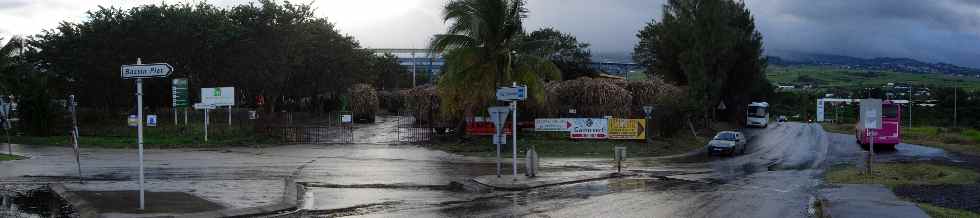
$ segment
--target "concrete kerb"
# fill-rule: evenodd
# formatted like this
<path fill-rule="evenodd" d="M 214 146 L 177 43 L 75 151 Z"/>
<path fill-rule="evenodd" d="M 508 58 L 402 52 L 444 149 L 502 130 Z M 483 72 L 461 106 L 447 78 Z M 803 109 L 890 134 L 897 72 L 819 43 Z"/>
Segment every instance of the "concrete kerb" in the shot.
<path fill-rule="evenodd" d="M 474 177 L 470 180 L 476 183 L 490 188 L 495 190 L 516 191 L 526 190 L 536 188 L 571 184 L 623 177 L 635 176 L 635 174 L 627 173 L 606 173 L 594 176 L 590 175 L 582 176 L 578 176 L 564 180 L 561 179 L 548 181 L 520 181 L 516 183 L 508 181 L 511 181 L 505 176 L 501 181 L 494 175 Z"/>
<path fill-rule="evenodd" d="M 81 218 L 94 218 L 98 217 L 98 213 L 97 209 L 88 202 L 79 196 L 67 191 L 63 184 L 59 183 L 55 183 L 48 185 L 51 190 L 63 199 L 70 203 L 78 212 Z"/>
<path fill-rule="evenodd" d="M 164 217 L 190 217 L 194 218 L 199 217 L 238 217 L 256 215 L 270 214 L 275 212 L 292 210 L 298 207 L 298 203 L 306 190 L 301 185 L 296 183 L 292 177 L 284 179 L 284 192 L 280 203 L 268 205 L 244 208 L 236 208 L 221 210 L 196 213 L 161 216 Z M 50 189 L 67 201 L 78 211 L 81 218 L 94 218 L 99 217 L 99 211 L 88 202 L 79 196 L 67 191 L 62 183 L 49 184 Z"/>

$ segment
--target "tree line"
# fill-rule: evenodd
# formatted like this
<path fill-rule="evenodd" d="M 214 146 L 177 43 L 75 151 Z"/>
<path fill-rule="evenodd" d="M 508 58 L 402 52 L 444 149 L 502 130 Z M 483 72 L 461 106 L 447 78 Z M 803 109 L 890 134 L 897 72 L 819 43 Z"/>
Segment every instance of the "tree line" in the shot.
<path fill-rule="evenodd" d="M 87 13 L 88 19 L 79 23 L 62 22 L 57 28 L 26 38 L 18 64 L 24 68 L 15 71 L 22 76 L 39 77 L 49 82 L 38 86 L 54 91 L 52 95 L 76 94 L 81 106 L 114 111 L 133 107 L 134 82 L 121 79 L 119 75 L 120 65 L 136 63 L 137 58 L 141 58 L 143 63 L 170 63 L 175 69 L 171 78 L 189 78 L 192 96 L 196 96 L 199 87 L 235 86 L 238 104 L 254 104 L 255 96 L 264 96 L 269 108 L 273 110 L 302 98 L 333 98 L 345 92 L 352 84 L 367 83 L 385 87 L 407 86 L 399 81 L 406 75 L 393 55 L 375 55 L 373 51 L 362 48 L 354 38 L 340 33 L 326 18 L 316 17 L 310 5 L 264 0 L 254 4 L 247 4 L 224 8 L 205 3 L 147 5 L 126 9 L 100 7 Z M 146 105 L 153 107 L 168 107 L 171 101 L 169 79 L 152 79 L 145 82 Z M 7 87 L 15 86 L 8 82 Z"/>

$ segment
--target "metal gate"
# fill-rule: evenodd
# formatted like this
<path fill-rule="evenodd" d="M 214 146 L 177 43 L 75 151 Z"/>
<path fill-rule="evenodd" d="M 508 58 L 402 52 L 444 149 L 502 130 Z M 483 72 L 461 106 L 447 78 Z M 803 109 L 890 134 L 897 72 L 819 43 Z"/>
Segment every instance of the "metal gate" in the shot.
<path fill-rule="evenodd" d="M 313 116 L 306 114 L 297 114 L 291 113 L 283 114 L 283 119 L 286 120 L 286 124 L 273 126 L 270 129 L 271 133 L 279 136 L 283 143 L 290 144 L 349 144 L 354 142 L 354 135 L 353 126 L 349 119 L 344 120 L 344 115 L 349 116 L 350 112 L 332 112 L 324 114 L 317 114 Z M 304 124 L 291 124 L 298 120 L 305 120 Z"/>
<path fill-rule="evenodd" d="M 432 114 L 425 114 L 420 116 L 418 113 L 411 111 L 407 111 L 403 112 L 400 112 L 398 118 L 398 123 L 396 126 L 397 136 L 399 143 L 418 144 L 428 144 L 437 136 L 438 136 L 441 130 L 445 129 L 438 126 L 434 120 Z"/>

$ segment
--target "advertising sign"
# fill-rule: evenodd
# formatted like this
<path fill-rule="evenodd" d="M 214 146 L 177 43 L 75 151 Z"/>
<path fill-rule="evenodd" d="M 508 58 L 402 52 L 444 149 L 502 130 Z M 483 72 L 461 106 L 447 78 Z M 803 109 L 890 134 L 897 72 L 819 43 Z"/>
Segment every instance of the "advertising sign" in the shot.
<path fill-rule="evenodd" d="M 570 135 L 572 139 L 608 139 L 608 123 L 607 119 L 595 118 L 578 118 L 573 120 L 573 126 Z"/>
<path fill-rule="evenodd" d="M 345 115 L 341 115 L 341 119 L 342 123 L 348 124 L 346 123 L 352 123 L 352 115 L 348 114 L 343 114 Z"/>
<path fill-rule="evenodd" d="M 201 88 L 201 103 L 208 104 L 216 106 L 231 106 L 235 105 L 234 98 L 235 94 L 234 91 L 234 87 L 219 87 L 215 88 Z"/>
<path fill-rule="evenodd" d="M 534 123 L 535 127 L 535 131 L 542 132 L 570 132 L 572 129 L 572 119 L 568 118 L 548 118 L 544 119 L 535 119 Z"/>
<path fill-rule="evenodd" d="M 177 78 L 172 80 L 172 102 L 174 108 L 181 107 L 186 107 L 190 106 L 189 96 L 188 89 L 188 83 L 186 78 Z"/>
<path fill-rule="evenodd" d="M 644 127 L 645 119 L 622 119 L 614 118 L 608 120 L 609 125 L 608 134 L 609 139 L 617 139 L 640 140 L 645 139 L 645 125 Z"/>

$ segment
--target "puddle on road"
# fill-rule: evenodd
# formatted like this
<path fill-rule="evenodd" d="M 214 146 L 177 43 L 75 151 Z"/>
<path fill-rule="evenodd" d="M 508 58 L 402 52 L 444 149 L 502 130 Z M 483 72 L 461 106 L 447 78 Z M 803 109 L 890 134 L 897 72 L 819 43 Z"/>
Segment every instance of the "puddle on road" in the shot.
<path fill-rule="evenodd" d="M 79 217 L 72 207 L 44 185 L 0 184 L 0 217 Z"/>

